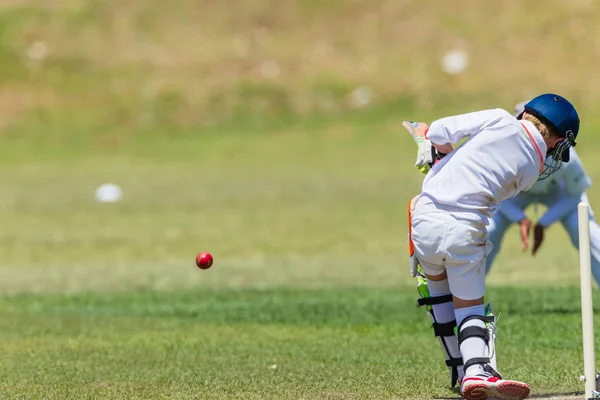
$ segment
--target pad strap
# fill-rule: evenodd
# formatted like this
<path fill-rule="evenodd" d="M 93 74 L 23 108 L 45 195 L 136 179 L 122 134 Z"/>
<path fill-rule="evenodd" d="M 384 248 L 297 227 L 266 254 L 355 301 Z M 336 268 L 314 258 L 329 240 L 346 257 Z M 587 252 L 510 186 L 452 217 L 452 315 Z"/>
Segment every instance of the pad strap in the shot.
<path fill-rule="evenodd" d="M 462 358 L 451 358 L 448 360 L 446 360 L 446 365 L 451 368 L 451 385 L 453 388 L 457 384 L 459 376 L 458 373 L 458 367 L 463 365 L 463 361 Z"/>
<path fill-rule="evenodd" d="M 452 321 L 445 323 L 433 323 L 433 327 L 435 336 L 438 337 L 450 337 L 455 335 L 454 328 L 456 325 L 456 320 L 452 320 Z"/>
<path fill-rule="evenodd" d="M 468 368 L 473 365 L 478 364 L 489 364 L 490 362 L 490 358 L 488 357 L 481 357 L 479 358 L 472 358 L 467 361 L 464 365 L 464 369 L 466 372 Z"/>
<path fill-rule="evenodd" d="M 446 365 L 449 367 L 457 367 L 463 365 L 463 361 L 462 358 L 452 358 L 450 359 L 445 361 Z"/>
<path fill-rule="evenodd" d="M 446 360 L 446 365 L 451 368 L 450 369 L 450 384 L 453 388 L 454 387 L 458 381 L 458 369 L 462 364 L 462 358 L 452 358 L 448 360 Z"/>
<path fill-rule="evenodd" d="M 483 340 L 487 343 L 490 338 L 488 329 L 476 326 L 471 326 L 460 330 L 458 336 L 458 340 L 459 346 L 466 339 L 475 337 L 479 338 Z"/>
<path fill-rule="evenodd" d="M 453 296 L 450 294 L 441 296 L 433 297 L 423 297 L 418 299 L 417 302 L 417 306 L 420 307 L 425 305 L 429 306 L 442 304 L 453 301 Z"/>
<path fill-rule="evenodd" d="M 492 323 L 495 321 L 495 317 L 492 315 L 487 316 L 477 315 L 472 315 L 467 317 L 460 323 L 459 329 L 468 321 L 475 319 L 481 320 L 482 321 L 486 323 Z"/>

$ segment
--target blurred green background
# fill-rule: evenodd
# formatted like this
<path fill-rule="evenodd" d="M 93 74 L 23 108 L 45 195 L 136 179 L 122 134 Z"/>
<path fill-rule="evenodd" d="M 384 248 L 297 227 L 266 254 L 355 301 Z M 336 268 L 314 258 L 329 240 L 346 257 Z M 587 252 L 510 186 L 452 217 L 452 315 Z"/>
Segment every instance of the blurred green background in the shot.
<path fill-rule="evenodd" d="M 582 134 L 577 148 L 593 180 L 598 179 L 597 138 L 600 77 L 595 73 L 600 55 L 600 5 L 593 1 L 476 2 L 354 1 L 186 1 L 141 1 L 66 0 L 47 2 L 13 0 L 0 2 L 0 178 L 4 186 L 0 209 L 4 229 L 0 231 L 2 290 L 7 292 L 149 287 L 301 285 L 394 285 L 405 282 L 405 203 L 419 190 L 422 177 L 413 169 L 414 147 L 399 125 L 403 119 L 424 120 L 490 107 L 513 108 L 514 104 L 542 92 L 555 91 L 573 100 L 582 117 Z M 575 251 L 564 252 L 549 244 L 566 240 L 561 228 L 552 228 L 547 247 L 536 260 L 517 252 L 518 238 L 508 241 L 491 280 L 528 281 L 539 275 L 533 264 L 552 269 L 540 277 L 543 281 L 577 280 Z M 123 188 L 123 201 L 111 205 L 95 202 L 94 189 L 109 181 Z M 452 51 L 462 53 L 468 63 L 461 74 L 447 74 L 442 68 L 443 57 Z M 195 271 L 193 258 L 197 251 L 212 251 L 216 260 L 214 271 Z M 592 206 L 598 196 L 594 187 L 590 194 Z"/>
<path fill-rule="evenodd" d="M 248 387 L 243 379 L 222 387 L 218 377 L 247 376 L 244 369 L 228 371 L 240 353 L 258 351 L 271 335 L 333 341 L 316 352 L 335 352 L 336 338 L 361 337 L 357 352 L 384 358 L 387 374 L 380 380 L 396 380 L 393 368 L 403 368 L 413 387 L 369 386 L 347 392 L 335 366 L 322 379 L 341 386 L 314 386 L 336 398 L 371 390 L 382 398 L 391 396 L 432 398 L 417 385 L 425 380 L 406 360 L 401 366 L 384 345 L 391 340 L 403 360 L 416 334 L 425 346 L 435 345 L 422 311 L 413 309 L 414 281 L 409 277 L 406 256 L 406 202 L 419 191 L 423 176 L 414 169 L 414 143 L 400 125 L 404 119 L 429 121 L 451 114 L 496 107 L 512 110 L 516 103 L 544 92 L 557 92 L 574 102 L 583 120 L 577 149 L 594 183 L 600 181 L 599 136 L 600 74 L 600 3 L 592 0 L 513 1 L 315 0 L 171 0 L 0 0 L 0 292 L 3 296 L 3 371 L 10 376 L 3 387 L 10 398 L 27 398 L 32 378 L 46 382 L 30 398 L 96 397 L 106 389 L 107 396 L 166 398 L 171 393 L 236 397 Z M 577 327 L 578 259 L 561 226 L 552 226 L 539 256 L 521 252 L 516 229 L 510 230 L 488 284 L 502 300 L 515 290 L 543 308 L 566 312 L 570 326 Z M 556 369 L 531 379 L 550 392 L 576 390 L 577 380 L 553 378 L 579 368 L 578 332 L 569 332 Z M 211 382 L 200 385 L 177 375 L 185 368 L 207 358 L 239 330 L 258 330 L 256 342 L 246 336 L 233 354 L 221 354 Z M 556 342 L 538 334 L 531 354 L 516 334 L 508 345 L 510 368 L 527 372 L 536 356 L 550 364 L 555 360 L 545 350 Z M 362 327 L 348 337 L 331 331 L 278 331 L 279 313 L 292 320 L 337 318 Z M 182 368 L 151 368 L 163 357 L 149 336 L 178 350 Z M 135 383 L 136 376 L 185 380 L 184 385 L 153 391 Z M 117 183 L 124 193 L 120 202 L 97 202 L 95 190 L 104 183 Z M 352 310 L 366 316 L 378 307 L 360 301 L 363 297 L 389 306 L 384 322 L 352 316 Z M 195 268 L 194 257 L 199 250 L 213 253 L 215 265 L 205 272 Z M 239 305 L 248 302 L 257 325 L 236 325 Z M 303 397 L 301 377 L 271 395 Z M 430 363 L 442 388 L 447 377 L 436 353 Z M 198 335 L 215 335 L 223 340 L 204 352 Z M 268 348 L 266 352 L 301 354 L 308 344 L 295 347 Z M 465 69 L 451 74 L 442 68 L 448 55 Z M 373 345 L 367 335 L 372 324 L 384 324 Z M 592 207 L 599 203 L 600 191 L 595 185 L 589 192 Z M 295 302 L 314 305 L 314 314 L 299 312 Z M 534 291 L 559 290 L 541 303 Z M 346 298 L 352 306 L 339 314 L 335 301 Z M 74 379 L 82 385 L 74 392 L 60 384 Z M 299 376 L 309 377 L 313 364 L 303 364 Z M 358 373 L 364 370 L 357 358 L 348 360 Z M 536 319 L 528 314 L 532 335 L 536 335 Z M 216 318 L 232 311 L 234 323 Z M 521 332 L 520 319 L 513 319 L 513 332 Z M 267 296 L 254 302 L 254 289 Z M 264 309 L 259 305 L 274 303 L 278 310 Z M 103 384 L 121 379 L 131 385 Z M 534 220 L 544 212 L 527 210 Z M 112 373 L 97 368 L 107 361 Z M 69 369 L 83 363 L 78 375 Z M 136 375 L 136 365 L 149 369 Z M 123 357 L 104 359 L 106 352 Z M 36 365 L 31 351 L 42 357 Z M 150 304 L 140 311 L 135 304 Z M 269 397 L 258 389 L 258 398 Z"/>

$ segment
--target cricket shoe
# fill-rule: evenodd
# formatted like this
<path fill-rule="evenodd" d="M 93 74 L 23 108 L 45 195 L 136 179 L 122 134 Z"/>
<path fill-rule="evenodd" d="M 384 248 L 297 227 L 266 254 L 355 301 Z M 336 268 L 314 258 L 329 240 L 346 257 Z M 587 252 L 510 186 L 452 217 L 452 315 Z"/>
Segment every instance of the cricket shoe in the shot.
<path fill-rule="evenodd" d="M 464 399 L 470 400 L 502 399 L 507 400 L 519 400 L 524 399 L 530 394 L 530 388 L 526 383 L 510 380 L 501 379 L 490 374 L 481 374 L 475 376 L 465 377 L 461 384 L 461 393 Z"/>

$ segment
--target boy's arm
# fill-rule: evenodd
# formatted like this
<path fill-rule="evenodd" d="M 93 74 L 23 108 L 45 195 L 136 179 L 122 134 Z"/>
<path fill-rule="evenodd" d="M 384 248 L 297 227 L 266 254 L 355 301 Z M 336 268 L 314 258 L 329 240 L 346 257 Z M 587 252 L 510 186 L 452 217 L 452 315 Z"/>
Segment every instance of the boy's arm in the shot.
<path fill-rule="evenodd" d="M 555 222 L 563 218 L 568 214 L 576 210 L 581 198 L 581 193 L 578 195 L 573 195 L 567 194 L 551 206 L 548 209 L 535 225 L 534 232 L 534 243 L 532 251 L 532 255 L 535 255 L 539 249 L 544 239 L 544 232 L 546 228 Z"/>
<path fill-rule="evenodd" d="M 438 145 L 433 143 L 427 139 L 427 134 L 429 127 L 425 122 L 419 122 L 403 121 L 402 125 L 410 133 L 418 147 L 417 158 L 415 165 L 422 173 L 427 173 L 434 164 L 446 155 L 453 151 L 453 148 L 451 144 L 446 144 Z"/>
<path fill-rule="evenodd" d="M 494 125 L 504 118 L 511 115 L 507 111 L 500 109 L 492 109 L 475 112 L 442 118 L 433 122 L 427 131 L 426 138 L 432 142 L 436 147 L 439 145 L 446 145 L 458 142 L 465 137 L 470 137 L 474 136 L 486 127 Z"/>
<path fill-rule="evenodd" d="M 514 197 L 505 200 L 500 203 L 498 210 L 502 215 L 508 219 L 513 223 L 518 223 L 520 226 L 520 232 L 522 243 L 522 251 L 528 250 L 529 242 L 529 235 L 531 227 L 531 221 L 527 217 L 524 211 L 514 199 Z"/>
<path fill-rule="evenodd" d="M 437 144 L 432 142 L 432 144 L 436 149 L 440 158 L 452 152 L 454 149 L 452 145 L 448 143 L 449 144 L 442 144 L 444 145 Z"/>
<path fill-rule="evenodd" d="M 513 223 L 518 223 L 527 217 L 524 211 L 517 203 L 513 198 L 509 198 L 499 203 L 498 211 L 502 214 Z"/>
<path fill-rule="evenodd" d="M 575 195 L 566 194 L 555 203 L 551 205 L 540 219 L 539 219 L 537 224 L 545 228 L 560 220 L 570 213 L 577 209 L 578 204 L 581 198 L 582 192 Z"/>

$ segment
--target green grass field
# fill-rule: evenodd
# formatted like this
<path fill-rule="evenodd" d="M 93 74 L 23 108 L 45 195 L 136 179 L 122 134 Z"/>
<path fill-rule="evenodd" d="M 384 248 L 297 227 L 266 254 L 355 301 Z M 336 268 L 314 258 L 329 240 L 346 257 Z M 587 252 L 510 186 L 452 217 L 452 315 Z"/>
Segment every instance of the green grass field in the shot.
<path fill-rule="evenodd" d="M 539 91 L 556 90 L 579 101 L 583 128 L 577 149 L 595 183 L 600 181 L 598 94 L 599 3 L 580 1 L 534 1 L 525 3 L 457 1 L 445 5 L 412 1 L 282 1 L 275 7 L 264 1 L 175 1 L 171 8 L 158 1 L 68 0 L 43 5 L 27 0 L 0 1 L 0 295 L 0 399 L 409 399 L 456 398 L 426 311 L 415 308 L 417 294 L 406 257 L 406 202 L 419 191 L 423 176 L 414 169 L 414 143 L 399 127 L 403 119 L 430 119 L 487 106 L 511 107 Z M 500 315 L 497 347 L 499 368 L 508 376 L 531 383 L 533 397 L 570 397 L 583 394 L 578 258 L 560 225 L 549 228 L 546 243 L 536 258 L 521 252 L 517 229 L 510 230 L 488 282 L 488 299 Z M 472 64 L 463 76 L 449 78 L 438 69 L 439 57 L 454 46 L 470 51 Z M 95 202 L 94 189 L 107 181 L 123 187 L 124 199 L 112 205 Z M 347 97 L 360 86 L 372 88 L 374 101 L 365 108 L 348 107 Z M 199 250 L 212 252 L 216 264 L 206 272 L 194 267 L 194 257 Z M 261 65 L 276 59 L 282 71 L 276 79 L 261 77 Z M 45 60 L 27 60 L 26 55 L 42 41 L 49 49 Z M 588 192 L 593 206 L 599 209 L 600 190 L 595 186 Z M 534 220 L 545 210 L 527 210 Z M 558 15 L 569 19 L 556 30 Z M 528 37 L 529 49 L 518 40 Z"/>
<path fill-rule="evenodd" d="M 436 351 L 426 351 L 435 343 L 422 311 L 415 309 L 413 291 L 394 288 L 346 289 L 332 287 L 320 290 L 298 289 L 245 289 L 107 292 L 72 295 L 18 295 L 5 300 L 1 316 L 3 395 L 9 398 L 271 398 L 275 399 L 422 398 L 458 398 L 448 387 L 447 372 Z M 579 391 L 578 374 L 582 364 L 579 321 L 579 294 L 576 288 L 521 290 L 495 286 L 490 292 L 500 310 L 499 362 L 505 371 L 530 382 L 536 396 L 566 395 Z"/>
<path fill-rule="evenodd" d="M 447 374 L 426 313 L 414 306 L 417 294 L 406 263 L 405 202 L 419 188 L 420 174 L 411 167 L 412 139 L 384 126 L 361 125 L 359 121 L 344 129 L 334 124 L 308 132 L 301 130 L 247 137 L 235 134 L 199 141 L 189 138 L 168 147 L 146 148 L 142 154 L 64 159 L 70 161 L 11 161 L 1 170 L 5 194 L 0 201 L 3 225 L 0 242 L 3 259 L 0 286 L 4 295 L 0 312 L 2 395 L 6 398 L 276 398 L 280 399 L 357 398 L 458 398 L 448 387 Z M 491 278 L 489 299 L 500 314 L 498 347 L 500 368 L 511 376 L 530 382 L 535 395 L 554 395 L 582 391 L 578 378 L 582 368 L 577 252 L 565 243 L 566 236 L 559 226 L 550 229 L 548 241 L 537 259 L 520 252 L 516 229 L 511 231 Z M 115 204 L 99 204 L 92 197 L 96 185 L 110 181 L 118 182 L 124 189 L 124 200 Z M 195 267 L 193 259 L 197 251 L 211 251 L 216 265 L 204 272 Z"/>

